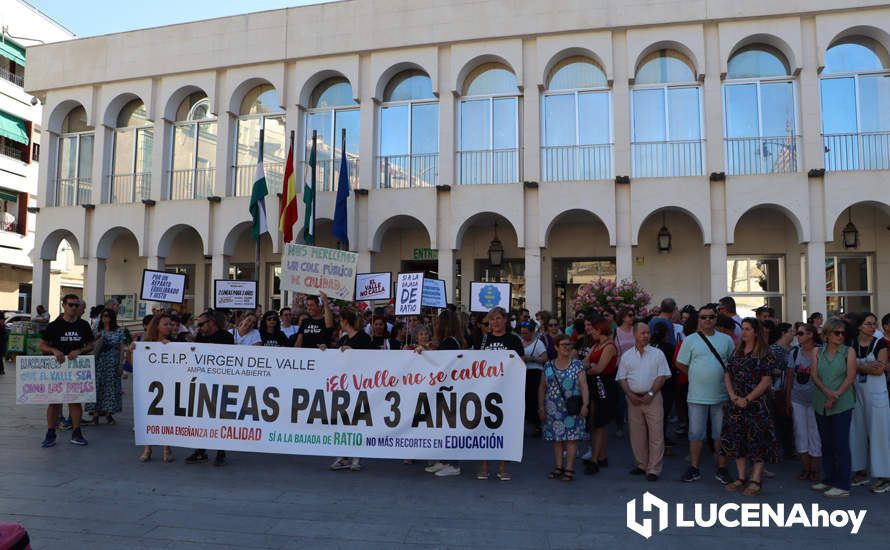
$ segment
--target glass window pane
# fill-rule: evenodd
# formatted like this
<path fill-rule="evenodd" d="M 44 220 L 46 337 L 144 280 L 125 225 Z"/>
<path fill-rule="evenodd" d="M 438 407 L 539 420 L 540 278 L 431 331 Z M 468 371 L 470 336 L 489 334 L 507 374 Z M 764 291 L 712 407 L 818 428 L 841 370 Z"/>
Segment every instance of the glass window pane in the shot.
<path fill-rule="evenodd" d="M 890 75 L 878 75 L 876 76 L 862 76 L 859 80 L 861 132 L 882 132 L 890 130 Z"/>
<path fill-rule="evenodd" d="M 256 114 L 277 113 L 282 111 L 280 105 L 277 92 L 272 85 L 266 84 L 257 87 L 248 92 L 242 102 L 240 115 Z"/>
<path fill-rule="evenodd" d="M 137 139 L 136 160 L 135 171 L 143 173 L 151 172 L 152 153 L 153 143 L 153 130 L 149 128 L 137 130 Z"/>
<path fill-rule="evenodd" d="M 857 38 L 857 42 L 839 44 L 828 49 L 825 56 L 825 66 L 822 74 L 853 72 L 881 71 L 884 67 L 877 52 L 880 45 L 869 39 Z"/>
<path fill-rule="evenodd" d="M 833 292 L 838 290 L 836 282 L 836 265 L 835 258 L 829 256 L 826 260 L 825 276 L 826 282 L 826 292 Z"/>
<path fill-rule="evenodd" d="M 353 110 L 335 111 L 335 146 L 338 158 L 341 147 L 341 137 L 342 129 L 346 128 L 347 155 L 354 155 L 357 157 L 359 151 L 360 127 L 360 112 L 354 109 Z"/>
<path fill-rule="evenodd" d="M 564 94 L 560 95 L 550 95 L 544 97 L 544 146 L 563 146 L 576 144 L 576 123 L 575 100 L 574 94 Z M 582 128 L 587 124 L 582 123 Z"/>
<path fill-rule="evenodd" d="M 580 57 L 572 57 L 561 62 L 553 69 L 548 86 L 548 90 L 569 90 L 583 88 L 604 87 L 608 84 L 603 70 L 591 60 Z"/>
<path fill-rule="evenodd" d="M 837 258 L 837 272 L 839 291 L 865 291 L 869 290 L 868 281 L 867 258 L 861 257 L 856 258 Z"/>
<path fill-rule="evenodd" d="M 515 75 L 509 69 L 502 65 L 495 63 L 487 63 L 477 68 L 468 75 L 467 81 L 465 87 L 465 96 L 497 94 L 509 94 L 518 92 L 518 87 Z"/>
<path fill-rule="evenodd" d="M 203 122 L 198 125 L 198 141 L 197 168 L 202 169 L 212 168 L 215 164 L 217 145 L 217 122 Z"/>
<path fill-rule="evenodd" d="M 264 144 L 263 151 L 265 164 L 274 163 L 285 163 L 287 153 L 285 135 L 285 120 L 283 116 L 265 117 L 264 131 Z"/>
<path fill-rule="evenodd" d="M 413 105 L 411 138 L 412 140 L 412 152 L 415 154 L 429 154 L 438 152 L 438 103 L 432 103 L 430 104 L 421 104 Z"/>
<path fill-rule="evenodd" d="M 78 177 L 92 179 L 93 147 L 93 134 L 88 135 L 81 135 L 80 139 L 78 155 Z"/>
<path fill-rule="evenodd" d="M 664 89 L 633 90 L 633 119 L 634 133 L 633 140 L 637 142 L 662 141 L 667 139 L 665 124 L 664 101 Z"/>
<path fill-rule="evenodd" d="M 669 140 L 699 140 L 701 134 L 699 92 L 699 88 L 668 88 Z"/>
<path fill-rule="evenodd" d="M 724 87 L 726 127 L 727 137 L 732 138 L 753 137 L 758 136 L 758 119 L 757 92 L 755 84 L 744 84 L 742 85 L 728 85 Z"/>
<path fill-rule="evenodd" d="M 648 55 L 641 63 L 635 78 L 635 84 L 673 83 L 678 82 L 694 82 L 696 78 L 691 64 L 681 53 L 671 50 L 659 50 Z"/>
<path fill-rule="evenodd" d="M 781 53 L 777 50 L 762 45 L 755 48 L 743 50 L 735 54 L 730 58 L 727 69 L 727 79 L 785 76 L 789 74 L 789 68 Z"/>
<path fill-rule="evenodd" d="M 409 132 L 408 128 L 409 120 L 409 105 L 394 106 L 381 108 L 381 133 L 380 156 L 390 156 L 407 155 L 409 152 Z"/>
<path fill-rule="evenodd" d="M 796 135 L 795 113 L 793 87 L 792 82 L 774 82 L 761 84 L 761 101 L 763 137 L 792 136 Z"/>
<path fill-rule="evenodd" d="M 729 259 L 727 262 L 727 289 L 729 293 L 738 292 L 748 292 L 749 288 L 748 262 L 747 259 Z"/>
<path fill-rule="evenodd" d="M 76 159 L 77 136 L 71 136 L 69 137 L 62 137 L 60 140 L 59 175 L 59 179 L 68 179 L 76 177 L 77 171 L 77 157 Z"/>
<path fill-rule="evenodd" d="M 463 151 L 480 150 L 486 150 L 490 148 L 490 116 L 488 100 L 478 100 L 461 102 L 460 137 L 459 149 Z"/>
<path fill-rule="evenodd" d="M 134 160 L 133 153 L 134 155 L 135 130 L 117 130 L 115 133 L 115 140 L 113 170 L 113 174 L 129 174 L 133 172 Z"/>
<path fill-rule="evenodd" d="M 324 142 L 325 137 L 331 132 L 331 122 L 333 115 L 333 111 L 323 111 L 308 114 L 306 125 L 306 158 L 308 159 L 309 152 L 312 144 L 312 133 L 314 129 L 317 133 L 319 144 Z"/>
<path fill-rule="evenodd" d="M 854 78 L 849 78 L 834 78 L 821 80 L 821 97 L 823 132 L 829 134 L 856 133 L 857 129 L 857 122 Z"/>
<path fill-rule="evenodd" d="M 517 108 L 518 100 L 515 98 L 494 99 L 493 104 L 493 149 L 513 149 L 517 147 Z"/>
<path fill-rule="evenodd" d="M 189 170 L 194 168 L 195 138 L 195 134 L 196 124 L 187 124 L 174 127 L 173 160 L 173 170 Z"/>
<path fill-rule="evenodd" d="M 578 95 L 579 125 L 579 140 L 581 145 L 596 144 L 606 144 L 611 142 L 610 129 L 610 94 L 606 92 L 586 92 Z"/>
<path fill-rule="evenodd" d="M 344 79 L 331 79 L 320 84 L 313 93 L 310 103 L 310 108 L 328 108 L 332 107 L 353 105 L 357 104 L 353 96 L 352 88 L 349 82 Z"/>
<path fill-rule="evenodd" d="M 750 272 L 753 276 L 751 288 L 750 290 L 754 292 L 780 292 L 780 260 L 777 258 L 762 259 L 752 260 L 753 265 Z"/>
<path fill-rule="evenodd" d="M 431 99 L 435 97 L 432 90 L 431 80 L 423 71 L 405 71 L 395 76 L 388 84 L 384 94 L 384 101 L 401 101 L 421 99 Z"/>
<path fill-rule="evenodd" d="M 237 147 L 236 157 L 238 166 L 256 165 L 258 156 L 259 131 L 263 125 L 260 118 L 253 117 L 239 119 L 238 124 Z"/>
<path fill-rule="evenodd" d="M 131 101 L 122 108 L 118 116 L 117 124 L 117 128 L 135 127 L 142 126 L 148 123 L 147 116 L 147 112 L 143 103 L 141 100 L 136 99 Z"/>

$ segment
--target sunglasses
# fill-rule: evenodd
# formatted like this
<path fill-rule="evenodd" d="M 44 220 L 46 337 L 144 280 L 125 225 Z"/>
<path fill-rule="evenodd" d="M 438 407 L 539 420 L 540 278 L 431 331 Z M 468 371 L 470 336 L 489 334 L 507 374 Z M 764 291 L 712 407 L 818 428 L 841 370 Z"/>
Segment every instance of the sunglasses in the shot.
<path fill-rule="evenodd" d="M 76 307 L 80 304 L 76 303 L 65 303 L 64 305 L 67 307 Z"/>
<path fill-rule="evenodd" d="M 202 322 L 200 322 L 196 323 L 197 328 L 201 328 L 205 323 L 206 325 L 206 321 Z"/>
<path fill-rule="evenodd" d="M 806 332 L 797 332 L 796 335 L 798 337 L 806 336 L 810 334 Z"/>
<path fill-rule="evenodd" d="M 716 315 L 701 315 L 699 318 L 702 320 L 711 320 L 716 319 Z"/>
<path fill-rule="evenodd" d="M 553 327 L 557 327 L 558 325 L 558 323 L 548 323 L 548 326 Z"/>
<path fill-rule="evenodd" d="M 841 330 L 836 330 L 831 332 L 834 335 L 838 335 L 843 336 L 846 334 L 845 331 Z"/>

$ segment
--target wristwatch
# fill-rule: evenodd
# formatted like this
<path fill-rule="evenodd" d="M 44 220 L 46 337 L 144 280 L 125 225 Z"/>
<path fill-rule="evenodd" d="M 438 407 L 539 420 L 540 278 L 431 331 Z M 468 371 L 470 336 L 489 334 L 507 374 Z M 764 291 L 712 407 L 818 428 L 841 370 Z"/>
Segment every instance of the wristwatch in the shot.
<path fill-rule="evenodd" d="M 653 397 L 654 397 L 654 393 L 652 391 L 648 391 L 647 394 L 648 396 Z"/>

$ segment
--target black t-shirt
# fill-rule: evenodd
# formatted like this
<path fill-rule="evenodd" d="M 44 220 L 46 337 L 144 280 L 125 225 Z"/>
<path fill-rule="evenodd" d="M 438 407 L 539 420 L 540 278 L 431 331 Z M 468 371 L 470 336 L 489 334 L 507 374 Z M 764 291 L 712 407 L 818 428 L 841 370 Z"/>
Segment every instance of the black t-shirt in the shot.
<path fill-rule="evenodd" d="M 272 333 L 261 331 L 259 332 L 263 346 L 276 347 L 288 347 L 292 345 L 287 336 L 281 330 Z"/>
<path fill-rule="evenodd" d="M 854 339 L 850 342 L 850 346 L 855 350 L 858 359 L 863 359 L 867 357 L 872 350 L 872 346 L 874 346 L 873 352 L 876 358 L 879 351 L 880 342 L 885 340 L 882 339 L 876 343 L 877 338 L 873 337 L 871 341 L 867 346 L 860 345 L 858 338 Z"/>
<path fill-rule="evenodd" d="M 326 327 L 324 318 L 318 319 L 309 318 L 303 321 L 300 325 L 300 330 L 298 334 L 302 334 L 302 348 L 316 348 L 322 344 L 329 346 L 332 339 L 332 332 Z"/>
<path fill-rule="evenodd" d="M 195 343 L 201 343 L 224 344 L 234 345 L 234 337 L 230 332 L 223 330 L 218 330 L 218 331 L 208 336 L 199 331 L 195 338 Z"/>
<path fill-rule="evenodd" d="M 482 345 L 480 349 L 485 350 L 507 350 L 514 351 L 520 358 L 524 356 L 524 347 L 521 340 L 517 335 L 508 332 L 500 336 L 496 336 L 490 333 L 483 337 Z"/>
<path fill-rule="evenodd" d="M 582 361 L 588 357 L 592 349 L 592 345 L 588 342 L 586 338 L 582 337 L 575 344 L 574 348 L 578 355 L 578 359 Z"/>
<path fill-rule="evenodd" d="M 372 336 L 371 339 L 371 345 L 372 349 L 380 349 L 380 350 L 384 349 L 384 345 L 388 338 L 384 337 Z"/>
<path fill-rule="evenodd" d="M 461 348 L 459 341 L 454 336 L 449 336 L 442 340 L 439 345 L 438 350 L 460 350 Z"/>
<path fill-rule="evenodd" d="M 339 342 L 339 347 L 343 347 L 345 346 L 354 349 L 374 349 L 373 346 L 371 337 L 366 333 L 360 329 L 351 339 L 346 333 L 342 336 Z"/>
<path fill-rule="evenodd" d="M 60 316 L 55 320 L 48 324 L 46 328 L 41 335 L 41 338 L 54 348 L 67 355 L 72 351 L 78 350 L 82 348 L 87 344 L 93 341 L 93 333 L 88 322 L 82 319 L 79 319 L 72 323 L 66 321 Z"/>
<path fill-rule="evenodd" d="M 887 337 L 890 336 L 890 334 L 879 340 L 874 349 L 874 353 L 876 357 L 882 349 L 890 349 L 890 342 Z"/>

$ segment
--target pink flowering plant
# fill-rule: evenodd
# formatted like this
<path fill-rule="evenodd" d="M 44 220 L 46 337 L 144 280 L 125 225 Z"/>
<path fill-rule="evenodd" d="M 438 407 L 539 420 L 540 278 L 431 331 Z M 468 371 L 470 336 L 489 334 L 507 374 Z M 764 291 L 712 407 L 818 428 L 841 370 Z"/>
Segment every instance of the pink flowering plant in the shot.
<path fill-rule="evenodd" d="M 651 295 L 642 289 L 636 281 L 630 281 L 626 280 L 618 282 L 608 279 L 601 279 L 584 285 L 579 288 L 573 303 L 575 311 L 592 311 L 602 315 L 608 313 L 614 316 L 619 311 L 625 308 L 632 310 L 636 317 L 645 317 L 648 313 L 648 306 L 651 300 Z"/>

